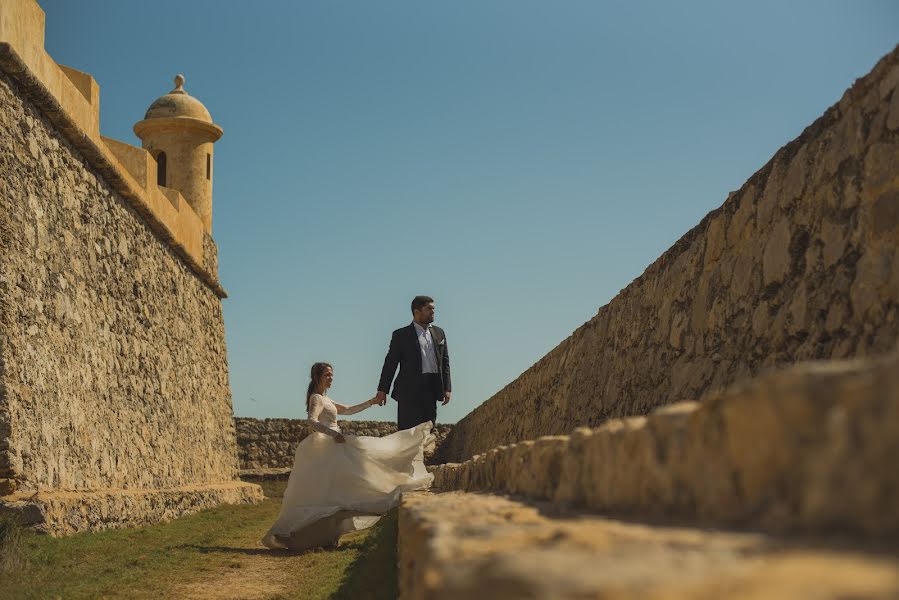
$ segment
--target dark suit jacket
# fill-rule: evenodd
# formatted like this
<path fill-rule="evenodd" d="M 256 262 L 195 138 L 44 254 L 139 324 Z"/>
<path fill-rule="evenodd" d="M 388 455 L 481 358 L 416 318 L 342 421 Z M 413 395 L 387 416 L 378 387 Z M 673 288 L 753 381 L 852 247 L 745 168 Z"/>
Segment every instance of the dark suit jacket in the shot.
<path fill-rule="evenodd" d="M 421 351 L 414 323 L 393 332 L 388 352 L 385 358 L 378 387 L 378 391 L 388 392 L 397 367 L 401 368 L 396 378 L 391 395 L 396 401 L 414 401 L 422 388 L 422 366 Z M 435 349 L 438 368 L 444 391 L 451 391 L 450 369 L 448 348 L 444 331 L 439 327 L 432 325 L 430 329 Z"/>

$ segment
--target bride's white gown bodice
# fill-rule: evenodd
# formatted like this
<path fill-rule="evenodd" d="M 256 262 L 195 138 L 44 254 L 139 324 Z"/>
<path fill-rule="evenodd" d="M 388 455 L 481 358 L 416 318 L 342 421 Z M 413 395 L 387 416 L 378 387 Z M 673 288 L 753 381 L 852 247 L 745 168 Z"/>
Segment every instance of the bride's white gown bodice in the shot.
<path fill-rule="evenodd" d="M 383 437 L 345 435 L 345 443 L 337 443 L 325 429 L 339 431 L 337 406 L 326 396 L 315 394 L 310 397 L 309 422 L 312 432 L 298 444 L 278 519 L 261 541 L 269 548 L 301 549 L 331 543 L 344 533 L 369 527 L 390 509 L 398 505 L 402 491 L 428 488 L 433 479 L 423 464 L 423 447 L 433 441 L 430 422 Z"/>
<path fill-rule="evenodd" d="M 310 400 L 310 408 L 308 414 L 309 420 L 316 420 L 326 427 L 338 431 L 340 431 L 337 421 L 338 412 L 334 403 L 329 397 L 317 394 L 313 394 Z"/>

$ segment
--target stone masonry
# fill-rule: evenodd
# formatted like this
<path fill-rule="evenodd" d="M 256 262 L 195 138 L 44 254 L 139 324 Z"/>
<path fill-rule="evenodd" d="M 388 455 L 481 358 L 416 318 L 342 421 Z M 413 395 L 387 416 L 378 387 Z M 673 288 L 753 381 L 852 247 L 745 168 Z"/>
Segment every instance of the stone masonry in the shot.
<path fill-rule="evenodd" d="M 739 525 L 776 531 L 842 531 L 864 536 L 893 538 L 899 533 L 899 473 L 894 462 L 899 453 L 899 352 L 878 358 L 806 363 L 734 386 L 699 403 L 687 402 L 659 408 L 648 416 L 610 420 L 598 428 L 577 428 L 571 435 L 549 436 L 495 448 L 460 464 L 444 464 L 434 468 L 436 490 L 484 491 L 511 494 L 599 511 L 646 519 L 671 518 L 707 525 Z"/>
<path fill-rule="evenodd" d="M 481 596 L 495 599 L 816 598 L 896 598 L 899 594 L 899 469 L 899 350 L 896 346 L 899 286 L 899 48 L 851 88 L 843 99 L 682 239 L 596 316 L 535 366 L 456 425 L 446 443 L 450 454 L 467 460 L 435 466 L 433 490 L 405 495 L 399 512 L 398 551 L 400 597 L 412 600 Z"/>
<path fill-rule="evenodd" d="M 899 333 L 899 47 L 850 88 L 841 99 L 730 196 L 570 337 L 456 425 L 447 441 L 448 458 L 457 461 L 510 442 L 570 431 L 577 426 L 595 426 L 611 418 L 646 414 L 654 408 L 682 400 L 696 400 L 731 383 L 804 360 L 873 356 L 893 349 Z"/>
<path fill-rule="evenodd" d="M 39 111 L 24 101 L 13 82 L 0 75 L 0 173 L 0 220 L 7 235 L 0 260 L 5 406 L 13 434 L 0 457 L 0 467 L 13 471 L 22 488 L 100 489 L 150 485 L 177 486 L 192 482 L 226 481 L 235 478 L 234 437 L 215 435 L 231 430 L 230 399 L 220 298 L 183 266 L 73 150 Z M 158 460 L 161 448 L 172 460 Z"/>
<path fill-rule="evenodd" d="M 418 492 L 404 495 L 398 522 L 399 597 L 405 600 L 454 600 L 460 598 L 488 598 L 492 600 L 722 600 L 793 600 L 797 599 L 840 600 L 855 598 L 894 600 L 899 594 L 899 557 L 853 543 L 824 544 L 754 532 L 691 528 L 666 524 L 648 524 L 559 509 L 551 505 L 498 496 L 459 492 L 436 494 Z"/>
<path fill-rule="evenodd" d="M 237 436 L 239 462 L 241 471 L 287 468 L 292 466 L 296 447 L 310 432 L 305 419 L 258 419 L 235 416 L 234 420 Z M 380 437 L 396 432 L 396 422 L 340 420 L 339 424 L 342 432 L 353 435 Z M 436 426 L 437 448 L 442 444 L 452 426 L 438 424 Z M 430 457 L 426 453 L 426 460 Z"/>
<path fill-rule="evenodd" d="M 152 206 L 122 195 L 130 176 L 104 147 L 136 156 L 145 151 L 101 138 L 96 131 L 82 130 L 66 108 L 80 105 L 52 92 L 92 78 L 58 66 L 42 50 L 43 14 L 32 0 L 0 0 L 0 317 L 0 497 L 0 508 L 19 510 L 35 527 L 54 533 L 128 525 L 169 518 L 221 502 L 259 501 L 260 488 L 239 481 L 221 301 L 224 292 L 215 280 L 215 246 L 188 211 L 175 190 L 166 191 L 181 213 L 153 212 Z M 197 254 L 206 266 L 189 259 L 194 231 L 202 241 Z M 160 229 L 166 218 L 175 229 Z"/>
<path fill-rule="evenodd" d="M 466 597 L 554 599 L 784 598 L 896 598 L 899 593 L 899 558 L 895 543 L 899 527 L 899 475 L 894 462 L 899 453 L 899 351 L 883 357 L 805 363 L 732 386 L 722 394 L 710 394 L 703 403 L 687 402 L 658 408 L 648 416 L 609 420 L 598 428 L 578 428 L 570 435 L 548 436 L 495 448 L 463 463 L 435 466 L 433 491 L 405 494 L 399 513 L 398 550 L 400 596 L 409 600 Z"/>

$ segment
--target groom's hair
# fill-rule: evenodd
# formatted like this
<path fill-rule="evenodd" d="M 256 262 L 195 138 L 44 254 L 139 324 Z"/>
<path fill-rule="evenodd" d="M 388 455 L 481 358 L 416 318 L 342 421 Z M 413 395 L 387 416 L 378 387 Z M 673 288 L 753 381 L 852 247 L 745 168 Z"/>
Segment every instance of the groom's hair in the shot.
<path fill-rule="evenodd" d="M 413 312 L 418 309 L 422 308 L 429 303 L 433 303 L 434 301 L 432 297 L 426 296 L 417 296 L 412 300 L 411 307 Z"/>

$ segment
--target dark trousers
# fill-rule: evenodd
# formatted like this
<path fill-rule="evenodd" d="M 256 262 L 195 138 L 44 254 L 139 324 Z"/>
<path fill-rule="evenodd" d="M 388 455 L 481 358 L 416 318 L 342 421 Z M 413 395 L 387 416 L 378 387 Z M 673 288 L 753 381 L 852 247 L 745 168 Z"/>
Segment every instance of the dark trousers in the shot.
<path fill-rule="evenodd" d="M 410 398 L 404 398 L 398 401 L 398 430 L 403 430 L 411 428 L 428 421 L 436 424 L 436 408 L 437 402 L 443 400 L 443 388 L 441 379 L 439 374 L 422 374 L 421 385 L 418 393 Z"/>

